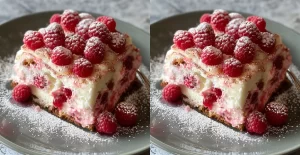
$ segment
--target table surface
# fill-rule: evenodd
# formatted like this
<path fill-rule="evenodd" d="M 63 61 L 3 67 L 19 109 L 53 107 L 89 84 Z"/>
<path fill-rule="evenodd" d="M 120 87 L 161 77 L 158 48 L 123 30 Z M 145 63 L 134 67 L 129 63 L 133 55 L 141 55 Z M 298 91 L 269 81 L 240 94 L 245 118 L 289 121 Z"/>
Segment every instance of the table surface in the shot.
<path fill-rule="evenodd" d="M 0 23 L 2 23 L 15 18 L 21 16 L 38 12 L 54 10 L 74 9 L 74 10 L 98 13 L 111 16 L 132 24 L 139 28 L 140 28 L 149 33 L 150 31 L 149 19 L 150 1 L 148 0 L 86 0 L 0 0 Z M 10 149 L 5 146 L 0 142 L 0 154 L 11 155 L 18 155 L 20 154 Z"/>
<path fill-rule="evenodd" d="M 150 23 L 153 23 L 164 18 L 178 14 L 193 11 L 205 10 L 222 9 L 235 11 L 239 12 L 239 11 L 252 14 L 258 15 L 278 22 L 283 24 L 288 27 L 293 29 L 300 33 L 300 0 L 250 0 L 252 1 L 246 0 L 186 0 L 151 0 L 150 5 L 151 5 L 150 18 Z M 150 155 L 167 155 L 171 154 L 159 148 L 152 144 L 150 146 Z M 299 150 L 291 154 L 292 155 L 300 154 L 300 150 Z"/>

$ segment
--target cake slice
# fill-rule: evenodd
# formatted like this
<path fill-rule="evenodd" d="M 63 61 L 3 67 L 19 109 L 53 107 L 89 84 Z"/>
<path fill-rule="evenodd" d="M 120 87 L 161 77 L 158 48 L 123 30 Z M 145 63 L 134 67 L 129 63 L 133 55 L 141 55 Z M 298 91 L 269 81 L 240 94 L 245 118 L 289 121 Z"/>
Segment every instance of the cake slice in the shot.
<path fill-rule="evenodd" d="M 276 90 L 285 78 L 286 72 L 291 63 L 291 56 L 289 50 L 283 43 L 279 35 L 268 31 L 265 28 L 266 24 L 262 17 L 253 16 L 246 19 L 241 15 L 236 13 L 230 15 L 227 11 L 221 10 L 216 10 L 211 14 L 199 20 L 207 22 L 202 22 L 196 27 L 185 30 L 179 30 L 174 35 L 173 44 L 167 53 L 165 58 L 162 79 L 162 86 L 169 84 L 174 84 L 179 86 L 183 95 L 183 99 L 186 103 L 209 117 L 218 119 L 218 121 L 240 130 L 244 129 L 246 119 L 249 113 L 256 110 L 263 111 L 266 103 L 270 97 Z"/>
<path fill-rule="evenodd" d="M 15 74 L 12 78 L 14 85 L 21 84 L 29 86 L 31 90 L 35 103 L 64 119 L 68 120 L 84 128 L 94 130 L 96 120 L 100 113 L 107 111 L 112 112 L 121 95 L 125 92 L 136 76 L 136 72 L 141 63 L 141 56 L 139 50 L 134 46 L 130 37 L 126 34 L 119 32 L 115 29 L 116 23 L 112 17 L 102 16 L 96 19 L 87 13 L 80 14 L 72 10 L 66 10 L 60 15 L 53 15 L 48 26 L 37 31 L 27 31 L 24 36 L 23 40 L 24 44 L 17 53 L 13 67 Z"/>

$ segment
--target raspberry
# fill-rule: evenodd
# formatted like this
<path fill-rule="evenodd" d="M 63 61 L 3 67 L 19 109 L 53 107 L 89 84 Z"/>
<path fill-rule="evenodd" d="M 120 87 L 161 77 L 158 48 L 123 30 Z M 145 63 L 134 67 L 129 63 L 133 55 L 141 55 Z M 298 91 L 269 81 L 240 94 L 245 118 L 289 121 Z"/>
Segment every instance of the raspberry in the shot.
<path fill-rule="evenodd" d="M 66 36 L 65 43 L 65 47 L 69 49 L 73 53 L 78 55 L 82 55 L 85 47 L 85 42 L 84 38 L 77 34 L 70 34 Z"/>
<path fill-rule="evenodd" d="M 80 16 L 79 16 L 78 12 L 77 12 L 73 10 L 65 10 L 61 16 L 61 24 L 64 29 L 68 31 L 74 32 L 75 30 L 76 25 L 78 24 L 80 20 Z"/>
<path fill-rule="evenodd" d="M 214 10 L 213 14 L 211 16 L 211 21 L 212 27 L 216 30 L 224 32 L 222 31 L 224 31 L 226 26 L 229 22 L 230 21 L 230 17 L 227 11 L 219 9 L 215 10 Z"/>
<path fill-rule="evenodd" d="M 43 36 L 37 31 L 27 31 L 24 35 L 23 42 L 27 47 L 33 50 L 35 50 L 44 46 L 45 45 L 43 41 Z"/>
<path fill-rule="evenodd" d="M 191 75 L 186 75 L 188 76 L 184 76 L 184 84 L 189 88 L 194 88 L 198 82 L 196 78 L 195 77 Z"/>
<path fill-rule="evenodd" d="M 265 114 L 269 124 L 273 125 L 274 126 L 280 126 L 285 125 L 288 119 L 288 107 L 284 104 L 277 102 L 271 102 L 267 104 L 265 108 Z"/>
<path fill-rule="evenodd" d="M 180 87 L 174 84 L 168 84 L 168 85 L 164 87 L 162 94 L 163 98 L 168 102 L 174 103 L 175 102 L 180 100 L 182 96 L 181 90 Z"/>
<path fill-rule="evenodd" d="M 102 62 L 104 57 L 105 50 L 105 46 L 98 37 L 92 37 L 87 41 L 86 46 L 84 50 L 84 55 L 86 59 L 90 61 L 90 62 L 94 64 L 98 64 Z"/>
<path fill-rule="evenodd" d="M 59 14 L 53 14 L 51 17 L 49 22 L 51 23 L 55 22 L 60 24 L 61 20 L 61 15 Z"/>
<path fill-rule="evenodd" d="M 273 65 L 274 65 L 276 69 L 280 70 L 283 66 L 283 58 L 284 60 L 283 56 L 279 55 L 275 58 L 275 59 L 273 63 Z"/>
<path fill-rule="evenodd" d="M 235 46 L 236 43 L 234 38 L 231 36 L 227 34 L 223 34 L 216 36 L 215 43 L 215 47 L 221 50 L 224 54 L 231 55 L 232 55 L 234 50 Z"/>
<path fill-rule="evenodd" d="M 187 31 L 179 30 L 175 32 L 173 39 L 173 43 L 179 48 L 183 50 L 185 50 L 186 49 L 194 46 L 193 38 L 192 34 Z"/>
<path fill-rule="evenodd" d="M 115 52 L 119 54 L 122 54 L 126 49 L 125 50 L 126 44 L 126 40 L 124 35 L 120 33 L 116 32 L 112 32 L 114 33 L 111 33 L 112 39 L 110 44 L 109 45 L 110 48 Z"/>
<path fill-rule="evenodd" d="M 236 58 L 243 63 L 249 63 L 254 59 L 255 53 L 255 47 L 251 40 L 247 37 L 242 37 L 240 38 L 239 38 L 236 44 L 236 46 L 234 50 L 234 54 L 235 58 Z"/>
<path fill-rule="evenodd" d="M 117 121 L 121 126 L 125 126 L 125 127 L 129 126 L 133 126 L 137 123 L 138 113 L 138 109 L 134 104 L 126 102 L 122 102 L 118 104 L 115 109 L 115 116 L 117 120 Z"/>
<path fill-rule="evenodd" d="M 123 63 L 126 69 L 131 70 L 132 68 L 134 59 L 133 56 L 127 56 L 125 60 L 124 59 L 124 63 Z"/>
<path fill-rule="evenodd" d="M 210 110 L 212 109 L 213 105 L 213 103 L 217 101 L 217 99 L 216 94 L 209 92 L 203 92 L 202 94 L 204 98 L 203 99 L 203 105 L 209 109 Z"/>
<path fill-rule="evenodd" d="M 110 80 L 107 84 L 107 88 L 110 90 L 112 90 L 114 86 L 114 84 L 113 80 Z"/>
<path fill-rule="evenodd" d="M 65 95 L 68 99 L 70 99 L 72 95 L 72 93 L 71 89 L 67 88 L 62 88 L 62 90 Z"/>
<path fill-rule="evenodd" d="M 225 33 L 230 35 L 236 39 L 240 38 L 239 37 L 238 31 L 240 24 L 244 21 L 246 20 L 239 18 L 235 19 L 234 19 L 229 22 L 226 26 L 225 31 Z"/>
<path fill-rule="evenodd" d="M 91 23 L 88 30 L 88 35 L 91 37 L 95 36 L 96 37 L 100 38 L 100 39 L 102 42 L 107 44 L 111 42 L 112 38 L 112 37 L 109 30 L 106 25 L 98 21 L 95 21 Z"/>
<path fill-rule="evenodd" d="M 43 76 L 37 75 L 39 76 L 35 76 L 33 79 L 34 81 L 34 85 L 39 88 L 42 89 L 47 86 L 47 81 L 45 77 Z"/>
<path fill-rule="evenodd" d="M 253 111 L 253 112 L 249 114 L 246 120 L 246 128 L 249 133 L 254 134 L 262 135 L 263 134 L 267 131 L 267 123 L 266 118 L 261 112 L 257 111 Z"/>
<path fill-rule="evenodd" d="M 259 45 L 261 48 L 262 49 L 267 53 L 272 54 L 274 52 L 273 48 L 274 50 L 275 42 L 275 38 L 274 34 L 267 32 L 262 32 L 261 35 L 262 35 L 262 39 L 260 44 Z"/>
<path fill-rule="evenodd" d="M 65 94 L 61 92 L 56 92 L 58 93 L 54 93 L 56 94 L 52 96 L 54 97 L 53 100 L 53 104 L 56 108 L 61 109 L 62 109 L 63 105 L 63 103 L 67 101 L 67 98 Z"/>
<path fill-rule="evenodd" d="M 73 57 L 72 52 L 64 47 L 60 46 L 55 47 L 52 51 L 51 58 L 52 63 L 53 63 L 59 66 L 63 66 L 68 65 L 72 63 Z"/>
<path fill-rule="evenodd" d="M 207 65 L 218 65 L 222 63 L 223 57 L 222 52 L 218 49 L 212 46 L 208 46 L 206 47 L 202 50 L 201 57 L 202 62 Z"/>
<path fill-rule="evenodd" d="M 258 44 L 260 43 L 262 38 L 261 34 L 259 30 L 254 23 L 247 21 L 245 21 L 241 23 L 238 30 L 238 33 L 240 37 L 245 36 L 249 37 L 253 42 Z"/>
<path fill-rule="evenodd" d="M 81 19 L 82 20 L 86 19 L 90 19 L 94 20 L 95 19 L 91 14 L 85 13 L 80 13 L 79 16 Z"/>
<path fill-rule="evenodd" d="M 29 86 L 22 84 L 18 84 L 18 85 L 14 87 L 12 94 L 13 99 L 18 102 L 24 102 L 28 101 L 31 97 L 31 90 Z"/>
<path fill-rule="evenodd" d="M 209 24 L 205 22 L 204 23 L 200 23 L 195 29 L 191 29 L 189 30 L 193 36 L 193 40 L 195 44 L 197 47 L 202 49 L 206 47 L 207 46 L 214 45 L 215 43 L 215 35 L 213 30 L 210 24 Z"/>
<path fill-rule="evenodd" d="M 257 83 L 257 86 L 260 91 L 261 90 L 263 89 L 264 85 L 264 83 L 262 79 Z"/>
<path fill-rule="evenodd" d="M 87 77 L 91 75 L 93 71 L 93 67 L 92 63 L 87 60 L 83 58 L 80 58 L 74 61 L 73 73 L 79 76 L 80 77 L 85 78 L 83 77 Z"/>
<path fill-rule="evenodd" d="M 101 134 L 112 135 L 117 131 L 117 125 L 115 116 L 111 113 L 106 111 L 102 113 L 98 116 L 98 117 L 96 121 L 96 128 L 97 132 Z"/>
<path fill-rule="evenodd" d="M 69 99 L 70 99 L 72 95 L 72 91 L 68 88 L 65 88 L 61 87 L 61 88 L 53 92 L 52 91 L 53 101 L 53 105 L 59 109 L 61 109 L 63 107 L 63 103 L 64 103 Z"/>
<path fill-rule="evenodd" d="M 97 18 L 97 21 L 101 22 L 105 24 L 109 30 L 109 31 L 114 32 L 116 31 L 115 27 L 116 29 L 116 24 L 115 20 L 111 17 L 107 16 L 101 16 Z"/>
<path fill-rule="evenodd" d="M 58 23 L 55 22 L 50 24 L 44 29 L 45 31 L 43 33 L 43 37 L 45 45 L 49 48 L 52 49 L 58 46 L 64 46 L 65 42 L 65 36 L 64 32 L 62 28 Z"/>
<path fill-rule="evenodd" d="M 206 13 L 202 15 L 200 19 L 200 23 L 205 22 L 210 23 L 211 21 L 211 14 Z"/>
<path fill-rule="evenodd" d="M 81 36 L 86 40 L 89 38 L 88 31 L 90 24 L 95 20 L 91 19 L 84 19 L 82 20 L 76 25 L 75 30 L 76 33 Z"/>
<path fill-rule="evenodd" d="M 241 14 L 233 12 L 231 13 L 229 13 L 229 15 L 231 19 L 231 20 L 236 19 L 244 19 L 244 18 Z"/>
<path fill-rule="evenodd" d="M 208 90 L 214 93 L 215 93 L 216 97 L 219 98 L 222 96 L 222 90 L 219 88 L 211 87 L 213 88 L 211 88 Z"/>
<path fill-rule="evenodd" d="M 256 16 L 249 16 L 248 18 L 247 16 L 247 21 L 253 22 L 261 32 L 266 32 L 266 28 L 265 30 L 266 27 L 266 23 L 265 21 L 262 17 Z"/>
<path fill-rule="evenodd" d="M 226 59 L 223 64 L 223 70 L 224 74 L 228 75 L 230 77 L 237 77 L 241 75 L 243 71 L 243 67 L 242 63 L 238 60 L 234 58 L 228 58 L 230 59 Z"/>

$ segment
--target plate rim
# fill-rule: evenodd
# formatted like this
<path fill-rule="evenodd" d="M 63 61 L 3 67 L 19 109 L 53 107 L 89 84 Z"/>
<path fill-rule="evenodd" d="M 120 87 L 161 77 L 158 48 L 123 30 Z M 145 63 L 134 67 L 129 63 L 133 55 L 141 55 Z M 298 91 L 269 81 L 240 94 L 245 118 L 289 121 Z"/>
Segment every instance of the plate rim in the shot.
<path fill-rule="evenodd" d="M 35 155 L 51 155 L 56 152 L 54 152 L 52 149 L 50 152 L 34 151 L 28 148 L 26 148 L 17 144 L 14 143 L 4 137 L 0 134 L 0 140 L 2 143 L 2 144 L 11 149 L 19 153 L 25 153 Z M 0 23 L 0 29 L 1 27 L 26 17 L 32 16 L 40 14 L 49 14 L 60 13 L 64 11 L 65 10 L 50 10 L 46 11 L 41 11 L 28 14 L 16 17 L 6 21 Z M 149 145 L 146 145 L 140 148 L 133 150 L 129 152 L 124 153 L 125 155 L 134 154 L 145 152 L 145 151 L 150 149 L 150 142 L 149 140 Z M 141 28 L 138 27 L 130 23 L 119 19 L 112 16 L 113 18 L 123 22 L 127 24 L 140 32 L 136 32 L 139 33 L 143 33 L 148 36 L 149 36 L 150 39 L 150 34 Z M 87 11 L 77 10 L 75 11 L 82 12 L 83 12 L 99 16 L 101 15 L 105 15 L 105 14 Z M 150 69 L 150 64 L 145 64 L 148 69 Z"/>
<path fill-rule="evenodd" d="M 176 148 L 159 140 L 153 136 L 152 135 L 150 131 L 150 144 L 153 144 L 159 148 L 163 149 L 169 152 L 175 153 L 186 154 L 186 155 L 190 154 L 194 154 L 205 153 L 203 152 L 193 152 L 186 150 Z M 151 31 L 151 27 L 154 26 L 155 26 L 173 18 L 177 18 L 179 16 L 186 16 L 190 14 L 194 14 L 196 13 L 203 14 L 208 12 L 212 12 L 215 10 L 211 10 L 207 9 L 209 10 L 198 10 L 181 13 L 166 17 L 156 21 L 150 24 L 150 33 Z M 293 152 L 300 148 L 300 142 L 299 144 L 289 148 L 280 152 L 275 152 L 275 154 L 284 154 Z M 260 16 L 279 25 L 294 32 L 294 33 L 300 37 L 300 32 L 297 32 L 297 31 L 282 24 L 276 21 L 270 19 L 263 16 Z M 254 14 L 249 13 L 240 11 L 229 10 L 225 10 L 229 12 L 234 12 L 242 14 L 249 16 Z M 151 56 L 150 54 L 150 59 L 152 59 Z M 151 43 L 150 45 L 150 50 L 151 48 Z M 221 153 L 225 153 L 223 152 L 218 152 Z M 151 112 L 150 110 L 150 114 L 151 116 Z M 151 75 L 151 70 L 150 73 Z"/>

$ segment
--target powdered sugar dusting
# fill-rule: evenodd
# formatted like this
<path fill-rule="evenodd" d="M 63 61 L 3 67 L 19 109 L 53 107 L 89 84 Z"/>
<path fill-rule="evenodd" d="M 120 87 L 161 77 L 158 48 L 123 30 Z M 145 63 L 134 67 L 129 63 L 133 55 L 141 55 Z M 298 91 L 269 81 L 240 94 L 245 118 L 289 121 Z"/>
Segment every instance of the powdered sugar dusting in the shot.
<path fill-rule="evenodd" d="M 193 110 L 191 111 L 187 110 L 185 105 L 178 107 L 172 107 L 161 100 L 161 89 L 160 85 L 163 65 L 164 55 L 151 59 L 150 65 L 151 67 L 151 93 L 150 91 L 151 97 L 150 99 L 151 103 L 151 135 L 157 138 L 162 137 L 163 134 L 167 134 L 169 139 L 175 138 L 180 139 L 190 148 L 185 147 L 183 148 L 195 152 L 199 151 L 199 146 L 210 145 L 209 148 L 213 147 L 217 150 L 221 150 L 233 152 L 237 151 L 237 153 L 242 150 L 236 148 L 255 149 L 262 145 L 268 145 L 269 142 L 274 140 L 279 141 L 287 136 L 295 134 L 300 131 L 300 117 L 298 114 L 300 110 L 300 94 L 292 87 L 276 97 L 275 100 L 279 102 L 285 101 L 289 107 L 289 115 L 290 119 L 285 127 L 268 127 L 268 132 L 262 136 L 253 136 L 247 133 L 234 130 L 203 115 Z M 300 71 L 293 65 L 289 68 L 300 78 Z M 241 63 L 238 61 L 232 61 L 231 63 Z M 268 150 L 260 150 L 264 152 Z"/>
<path fill-rule="evenodd" d="M 95 19 L 91 14 L 85 13 L 80 13 L 79 15 L 81 19 Z"/>
<path fill-rule="evenodd" d="M 138 110 L 137 109 L 135 105 L 131 103 L 123 102 L 122 102 L 118 104 L 117 108 L 118 110 L 123 112 L 124 113 L 128 114 L 137 115 Z"/>
<path fill-rule="evenodd" d="M 49 150 L 43 146 L 38 145 L 40 141 L 48 145 L 58 141 L 62 146 L 67 148 L 70 147 L 75 151 L 79 148 L 84 148 L 83 152 L 92 148 L 99 147 L 100 149 L 104 147 L 110 147 L 122 144 L 123 143 L 118 140 L 123 139 L 130 141 L 134 141 L 135 137 L 140 137 L 148 133 L 149 125 L 149 93 L 144 86 L 136 89 L 131 93 L 125 96 L 125 102 L 136 103 L 139 109 L 139 115 L 140 117 L 137 125 L 131 128 L 127 127 L 118 127 L 118 132 L 111 137 L 109 136 L 102 136 L 95 132 L 91 132 L 84 130 L 64 121 L 49 113 L 43 110 L 41 112 L 39 107 L 34 105 L 26 107 L 22 107 L 9 98 L 11 93 L 10 86 L 10 80 L 12 73 L 12 69 L 15 55 L 11 55 L 11 56 L 0 58 L 0 72 L 7 74 L 0 74 L 0 104 L 1 118 L 4 120 L 9 120 L 8 124 L 15 127 L 10 129 L 14 134 L 8 137 L 16 136 L 20 139 L 25 136 L 28 140 L 36 139 L 36 143 L 30 144 L 31 148 L 53 153 L 53 149 Z M 141 65 L 141 71 L 147 75 L 149 75 L 147 68 Z M 0 133 L 4 137 L 2 128 L 4 124 L 0 122 Z M 55 152 L 60 154 L 61 152 Z"/>
<path fill-rule="evenodd" d="M 240 14 L 235 12 L 231 12 L 230 14 L 229 12 L 229 16 L 232 18 L 230 19 L 244 19 L 244 17 Z"/>
<path fill-rule="evenodd" d="M 112 39 L 111 44 L 112 42 L 113 46 L 118 46 L 116 47 L 123 46 L 124 46 L 126 42 L 126 40 L 123 34 L 117 32 L 113 32 L 111 33 Z"/>

